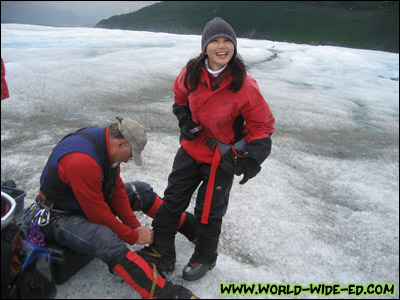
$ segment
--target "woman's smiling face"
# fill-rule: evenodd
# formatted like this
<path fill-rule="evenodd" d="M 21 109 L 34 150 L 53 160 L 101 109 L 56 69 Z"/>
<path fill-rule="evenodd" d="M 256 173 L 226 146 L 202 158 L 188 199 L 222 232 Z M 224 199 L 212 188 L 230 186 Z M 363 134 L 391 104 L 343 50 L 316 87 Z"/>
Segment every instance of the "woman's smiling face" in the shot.
<path fill-rule="evenodd" d="M 207 45 L 206 52 L 209 61 L 209 65 L 212 70 L 216 71 L 220 69 L 230 61 L 234 54 L 235 47 L 232 41 L 225 37 L 218 37 L 214 39 Z"/>

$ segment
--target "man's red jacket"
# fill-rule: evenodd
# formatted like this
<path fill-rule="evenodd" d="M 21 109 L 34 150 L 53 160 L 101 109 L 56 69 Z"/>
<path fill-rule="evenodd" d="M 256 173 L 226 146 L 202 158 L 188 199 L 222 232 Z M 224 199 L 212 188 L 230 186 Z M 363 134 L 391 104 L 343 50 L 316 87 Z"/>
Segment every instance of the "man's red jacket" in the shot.
<path fill-rule="evenodd" d="M 74 194 L 87 218 L 91 222 L 108 226 L 121 239 L 130 244 L 136 243 L 139 235 L 135 229 L 141 225 L 132 210 L 127 196 L 125 187 L 120 176 L 120 167 L 118 167 L 118 172 L 113 194 L 110 202 L 117 215 L 120 220 L 111 212 L 110 208 L 104 200 L 101 181 L 102 179 L 102 171 L 98 163 L 92 157 L 83 153 L 75 152 L 66 155 L 59 160 L 58 167 L 58 173 L 61 180 L 72 188 Z M 107 129 L 107 148 L 109 153 L 109 149 L 108 128 Z"/>

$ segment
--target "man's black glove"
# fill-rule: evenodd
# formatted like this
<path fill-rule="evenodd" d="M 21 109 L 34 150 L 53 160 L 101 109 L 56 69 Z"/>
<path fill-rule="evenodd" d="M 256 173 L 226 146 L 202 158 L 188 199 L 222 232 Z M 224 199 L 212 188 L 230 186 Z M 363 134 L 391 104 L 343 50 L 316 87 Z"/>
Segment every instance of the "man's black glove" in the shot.
<path fill-rule="evenodd" d="M 245 158 L 241 161 L 239 175 L 244 173 L 244 175 L 241 181 L 239 182 L 241 185 L 244 184 L 250 179 L 254 177 L 260 172 L 261 168 L 261 167 L 255 159 L 251 158 Z"/>
<path fill-rule="evenodd" d="M 198 135 L 198 133 L 192 133 L 191 130 L 198 126 L 200 126 L 199 125 L 195 123 L 190 119 L 186 119 L 179 121 L 180 132 L 182 137 L 187 140 L 191 140 L 195 139 Z"/>

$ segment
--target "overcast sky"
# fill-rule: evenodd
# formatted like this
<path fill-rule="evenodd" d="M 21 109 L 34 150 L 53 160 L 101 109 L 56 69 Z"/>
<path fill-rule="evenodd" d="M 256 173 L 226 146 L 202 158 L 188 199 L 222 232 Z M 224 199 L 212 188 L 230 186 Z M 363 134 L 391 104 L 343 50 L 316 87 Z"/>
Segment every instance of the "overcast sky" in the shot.
<path fill-rule="evenodd" d="M 156 3 L 161 1 L 1 1 L 1 21 L 5 22 L 29 24 L 40 25 L 63 26 L 95 26 L 100 20 L 109 18 L 114 15 L 118 15 L 138 10 L 143 7 Z"/>

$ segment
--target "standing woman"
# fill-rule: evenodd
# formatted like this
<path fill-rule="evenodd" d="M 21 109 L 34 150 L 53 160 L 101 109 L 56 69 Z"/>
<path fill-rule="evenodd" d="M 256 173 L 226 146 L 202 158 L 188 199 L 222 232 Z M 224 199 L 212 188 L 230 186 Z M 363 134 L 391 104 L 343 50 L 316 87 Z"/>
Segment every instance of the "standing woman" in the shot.
<path fill-rule="evenodd" d="M 195 210 L 197 221 L 197 237 L 195 250 L 189 262 L 183 271 L 182 277 L 187 280 L 198 280 L 216 265 L 217 250 L 223 217 L 227 210 L 229 195 L 232 186 L 234 174 L 244 176 L 239 184 L 244 184 L 261 170 L 260 166 L 270 153 L 271 147 L 270 137 L 274 130 L 274 118 L 267 103 L 263 97 L 255 80 L 246 74 L 246 67 L 237 52 L 236 34 L 230 25 L 221 18 L 216 18 L 207 23 L 202 34 L 202 53 L 196 58 L 190 60 L 178 76 L 173 86 L 173 90 L 175 94 L 173 110 L 178 119 L 181 135 L 181 147 L 177 152 L 164 196 L 164 201 L 152 223 L 154 231 L 154 242 L 140 254 L 148 261 L 154 260 L 154 256 L 158 256 L 158 268 L 161 273 L 174 271 L 176 258 L 174 241 L 180 216 L 189 205 L 195 191 L 199 186 Z M 239 141 L 241 146 L 235 145 Z"/>

